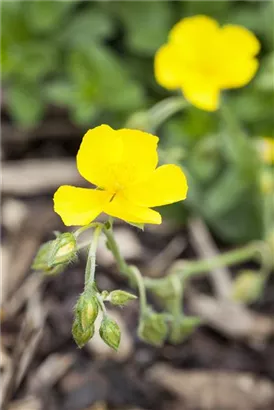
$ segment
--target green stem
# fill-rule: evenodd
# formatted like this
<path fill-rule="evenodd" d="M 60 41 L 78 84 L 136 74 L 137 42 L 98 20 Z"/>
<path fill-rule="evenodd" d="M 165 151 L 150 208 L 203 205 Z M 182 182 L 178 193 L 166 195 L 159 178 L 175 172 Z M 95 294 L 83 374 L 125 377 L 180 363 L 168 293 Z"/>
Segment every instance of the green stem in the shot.
<path fill-rule="evenodd" d="M 96 265 L 96 252 L 101 231 L 103 227 L 100 223 L 100 225 L 98 225 L 94 231 L 93 236 L 89 250 L 86 267 L 85 272 L 85 289 L 94 282 L 95 271 Z"/>
<path fill-rule="evenodd" d="M 138 288 L 140 299 L 140 312 L 143 316 L 146 310 L 147 302 L 146 295 L 146 291 L 144 281 L 144 279 L 141 274 L 138 268 L 134 266 L 129 266 L 130 271 L 131 271 L 134 276 L 135 277 Z"/>
<path fill-rule="evenodd" d="M 182 314 L 182 306 L 183 290 L 183 286 L 182 282 L 178 276 L 173 274 L 169 276 L 171 277 L 170 278 L 174 293 L 174 297 L 173 304 L 172 313 L 175 319 L 176 318 L 180 318 Z"/>
<path fill-rule="evenodd" d="M 193 261 L 186 261 L 182 267 L 175 267 L 171 274 L 178 275 L 180 280 L 184 280 L 196 275 L 201 275 L 213 269 L 225 266 L 229 266 L 247 261 L 248 260 L 262 258 L 262 249 L 265 249 L 265 244 L 262 242 L 252 242 L 246 246 L 239 249 L 234 250 L 226 252 L 215 257 L 207 260 Z M 159 279 L 145 279 L 145 285 L 147 289 L 153 289 L 164 286 L 168 285 L 169 276 Z"/>
<path fill-rule="evenodd" d="M 111 224 L 110 223 L 110 227 L 103 226 L 103 231 L 107 238 L 107 244 L 115 259 L 119 269 L 121 273 L 127 276 L 130 276 L 130 271 L 129 267 L 121 254 L 113 234 L 113 232 Z"/>
<path fill-rule="evenodd" d="M 93 228 L 94 228 L 101 225 L 102 224 L 94 222 L 92 223 L 91 223 L 87 225 L 83 226 L 74 232 L 74 235 L 76 239 L 77 239 L 79 235 L 88 229 Z"/>
<path fill-rule="evenodd" d="M 181 96 L 174 96 L 165 99 L 159 102 L 152 107 L 148 112 L 150 126 L 152 132 L 155 132 L 167 119 L 175 114 L 180 111 L 184 109 L 189 105 L 187 101 Z"/>
<path fill-rule="evenodd" d="M 140 306 L 141 316 L 145 312 L 147 303 L 146 296 L 146 291 L 143 278 L 140 272 L 137 267 L 128 265 L 125 260 L 121 254 L 114 236 L 111 222 L 108 227 L 104 226 L 103 230 L 107 238 L 107 243 L 109 248 L 113 254 L 119 269 L 121 273 L 125 275 L 131 281 L 138 286 L 139 293 L 140 297 Z"/>
<path fill-rule="evenodd" d="M 220 108 L 220 112 L 221 116 L 226 124 L 230 135 L 233 140 L 237 139 L 245 140 L 247 137 L 246 133 L 243 130 L 236 116 L 232 112 L 230 108 L 227 104 L 223 103 L 222 103 Z"/>
<path fill-rule="evenodd" d="M 96 295 L 97 299 L 102 311 L 104 317 L 108 316 L 107 315 L 107 312 L 105 307 L 104 302 L 102 299 L 101 295 L 98 292 Z"/>

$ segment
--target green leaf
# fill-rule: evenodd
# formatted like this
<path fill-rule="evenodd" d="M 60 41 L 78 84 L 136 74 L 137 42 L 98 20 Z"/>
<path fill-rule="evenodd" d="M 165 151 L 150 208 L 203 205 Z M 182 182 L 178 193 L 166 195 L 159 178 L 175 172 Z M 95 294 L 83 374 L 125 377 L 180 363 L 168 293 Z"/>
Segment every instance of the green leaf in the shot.
<path fill-rule="evenodd" d="M 111 9 L 116 16 L 122 21 L 125 26 L 127 31 L 126 40 L 128 47 L 133 51 L 146 55 L 153 55 L 158 48 L 167 40 L 168 33 L 173 23 L 172 7 L 166 2 L 153 1 L 147 2 L 143 1 L 139 2 L 127 2 L 117 1 L 112 4 L 108 2 L 108 7 L 112 7 Z"/>
<path fill-rule="evenodd" d="M 260 70 L 255 80 L 255 87 L 259 90 L 269 92 L 273 92 L 274 90 L 274 83 L 273 79 L 274 71 L 274 51 L 266 56 L 265 56 L 261 63 Z"/>
<path fill-rule="evenodd" d="M 70 106 L 75 97 L 75 92 L 72 86 L 69 82 L 66 82 L 61 80 L 57 80 L 54 82 L 49 83 L 45 87 L 45 94 L 48 100 L 52 103 L 60 105 L 66 105 Z"/>
<path fill-rule="evenodd" d="M 32 127 L 38 124 L 42 118 L 44 113 L 45 108 L 45 104 L 41 94 L 39 88 L 36 88 L 30 84 L 13 84 L 9 89 L 7 95 L 7 101 L 10 112 L 12 116 L 16 122 L 24 127 Z"/>
<path fill-rule="evenodd" d="M 68 73 L 77 88 L 81 87 L 82 99 L 84 102 L 96 103 L 97 108 L 108 109 L 116 112 L 123 111 L 131 111 L 142 106 L 144 98 L 143 89 L 131 79 L 128 72 L 121 63 L 117 56 L 104 46 L 99 47 L 91 47 L 89 51 L 85 53 L 78 50 L 71 53 L 68 63 Z"/>
<path fill-rule="evenodd" d="M 155 313 L 149 309 L 148 309 L 147 313 L 143 316 L 141 316 L 139 325 L 138 330 L 138 334 L 139 338 L 148 343 L 159 347 L 163 345 L 167 335 L 168 329 L 166 322 L 165 316 L 162 314 Z"/>
<path fill-rule="evenodd" d="M 226 22 L 229 11 L 231 7 L 231 2 L 227 1 L 183 1 L 179 3 L 181 9 L 182 17 L 194 15 L 204 14 L 212 17 L 216 19 L 221 23 Z"/>
<path fill-rule="evenodd" d="M 24 16 L 26 21 L 28 25 L 34 32 L 41 33 L 45 33 L 49 32 L 53 30 L 59 29 L 59 25 L 66 19 L 68 14 L 76 7 L 77 2 L 73 1 L 57 1 L 49 0 L 47 1 L 30 1 L 24 2 Z"/>
<path fill-rule="evenodd" d="M 113 21 L 106 14 L 94 7 L 90 7 L 90 9 L 80 12 L 76 14 L 71 22 L 65 29 L 63 33 L 61 34 L 60 39 L 67 47 L 77 47 L 78 49 L 87 50 L 91 47 L 96 47 L 96 45 L 91 43 L 99 39 L 108 37 L 112 34 L 113 30 Z"/>

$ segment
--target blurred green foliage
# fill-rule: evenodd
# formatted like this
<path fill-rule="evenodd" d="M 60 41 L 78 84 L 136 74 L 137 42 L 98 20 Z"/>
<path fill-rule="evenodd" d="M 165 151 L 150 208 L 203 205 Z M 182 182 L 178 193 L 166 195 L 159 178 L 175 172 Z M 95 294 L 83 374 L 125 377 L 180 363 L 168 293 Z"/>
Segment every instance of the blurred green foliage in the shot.
<path fill-rule="evenodd" d="M 2 6 L 2 45 L 1 49 L 2 75 L 9 112 L 14 121 L 25 128 L 35 126 L 42 120 L 49 105 L 55 105 L 67 108 L 72 121 L 84 127 L 92 127 L 105 121 L 114 127 L 121 127 L 133 113 L 147 109 L 170 94 L 155 83 L 153 69 L 154 52 L 166 41 L 170 29 L 181 18 L 197 14 L 204 14 L 214 17 L 222 24 L 230 23 L 243 25 L 254 32 L 261 42 L 260 69 L 254 80 L 246 87 L 226 93 L 223 99 L 228 108 L 232 110 L 250 136 L 272 136 L 274 127 L 274 56 L 273 1 L 106 1 L 3 1 Z M 259 166 L 256 162 L 245 169 L 245 158 L 248 154 L 248 147 L 237 144 L 231 147 L 225 145 L 224 133 L 233 133 L 233 129 L 226 128 L 218 113 L 207 113 L 192 107 L 171 118 L 160 130 L 162 154 L 170 163 L 173 155 L 180 159 L 189 176 L 190 188 L 188 202 L 192 210 L 203 216 L 218 235 L 227 240 L 235 242 L 261 237 L 263 233 L 262 199 L 258 185 Z M 166 212 L 184 218 L 186 213 L 181 211 L 181 204 L 166 208 Z"/>
<path fill-rule="evenodd" d="M 2 1 L 2 45 L 1 50 L 2 76 L 7 88 L 7 99 L 10 112 L 15 121 L 24 126 L 31 126 L 41 121 L 48 104 L 57 104 L 68 108 L 73 121 L 84 125 L 100 121 L 100 116 L 108 117 L 118 124 L 122 123 L 128 115 L 136 110 L 145 108 L 169 94 L 155 83 L 153 72 L 153 57 L 156 50 L 166 41 L 169 30 L 179 19 L 186 16 L 204 13 L 217 19 L 221 23 L 235 23 L 240 24 L 254 31 L 262 42 L 261 70 L 253 83 L 243 91 L 236 91 L 229 101 L 240 116 L 255 133 L 269 133 L 273 122 L 270 114 L 273 88 L 274 38 L 272 19 L 273 15 L 273 1 L 258 2 L 228 1 L 217 2 L 199 1 L 147 1 L 33 1 Z M 189 138 L 195 138 L 211 130 L 215 122 L 209 115 L 191 108 L 184 117 L 184 128 Z"/>

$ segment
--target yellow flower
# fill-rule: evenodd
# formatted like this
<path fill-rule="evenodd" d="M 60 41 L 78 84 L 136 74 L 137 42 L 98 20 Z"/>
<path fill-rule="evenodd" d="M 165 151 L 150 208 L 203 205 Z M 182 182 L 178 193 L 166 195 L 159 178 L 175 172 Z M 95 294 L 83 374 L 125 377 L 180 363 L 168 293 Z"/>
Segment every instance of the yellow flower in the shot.
<path fill-rule="evenodd" d="M 168 43 L 163 45 L 157 52 L 155 58 L 155 75 L 158 83 L 169 90 L 181 89 L 186 99 L 197 107 L 204 110 L 213 111 L 217 109 L 219 105 L 220 90 L 241 87 L 248 83 L 254 76 L 258 68 L 258 61 L 255 57 L 260 49 L 260 44 L 255 35 L 245 28 L 237 25 L 226 25 L 221 28 L 214 19 L 201 15 L 183 19 L 174 26 L 169 35 Z"/>
<path fill-rule="evenodd" d="M 264 137 L 259 139 L 258 138 L 257 145 L 261 159 L 264 163 L 269 164 L 269 165 L 274 164 L 274 139 L 270 137 Z"/>
<path fill-rule="evenodd" d="M 129 222 L 159 224 L 161 223 L 161 214 L 149 208 L 180 201 L 186 198 L 187 190 L 187 183 L 185 175 L 179 167 L 174 165 L 164 165 L 156 168 L 158 160 L 157 149 L 158 137 L 141 131 L 128 129 L 114 130 L 106 125 L 102 125 L 86 132 L 77 155 L 77 167 L 81 175 L 92 184 L 97 185 L 96 189 L 79 188 L 71 186 L 61 186 L 54 195 L 54 209 L 61 217 L 65 225 L 87 225 L 102 212 Z"/>

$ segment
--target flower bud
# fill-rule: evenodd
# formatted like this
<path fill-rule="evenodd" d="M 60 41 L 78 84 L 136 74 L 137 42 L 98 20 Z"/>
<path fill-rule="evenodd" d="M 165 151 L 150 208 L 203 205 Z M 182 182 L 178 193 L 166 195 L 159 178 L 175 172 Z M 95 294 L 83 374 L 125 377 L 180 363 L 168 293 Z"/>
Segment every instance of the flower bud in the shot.
<path fill-rule="evenodd" d="M 249 270 L 242 270 L 234 281 L 232 291 L 232 296 L 234 300 L 246 303 L 252 303 L 260 297 L 263 287 L 264 283 L 264 279 L 262 275 L 255 271 Z"/>
<path fill-rule="evenodd" d="M 48 275 L 52 275 L 60 273 L 65 269 L 66 265 L 67 264 L 55 266 L 54 267 L 50 266 L 48 262 L 51 254 L 54 241 L 50 241 L 41 245 L 35 257 L 32 265 L 32 269 L 39 271 L 41 271 Z"/>
<path fill-rule="evenodd" d="M 105 343 L 112 348 L 117 351 L 119 346 L 121 337 L 121 333 L 118 325 L 114 320 L 107 316 L 105 316 L 102 321 L 101 324 L 99 331 L 100 336 Z"/>
<path fill-rule="evenodd" d="M 123 306 L 128 302 L 137 298 L 136 296 L 132 294 L 125 291 L 120 290 L 116 290 L 111 292 L 110 293 L 106 299 L 108 301 L 114 305 Z"/>
<path fill-rule="evenodd" d="M 82 327 L 76 319 L 73 324 L 72 329 L 72 334 L 75 341 L 79 348 L 81 348 L 93 337 L 94 333 L 94 325 L 92 325 L 89 327 L 84 331 L 83 331 Z"/>
<path fill-rule="evenodd" d="M 166 324 L 165 317 L 161 314 L 156 313 L 152 312 L 153 313 L 148 313 L 145 317 L 141 319 L 138 330 L 138 336 L 144 341 L 150 344 L 157 346 L 162 346 L 166 338 L 168 329 Z"/>
<path fill-rule="evenodd" d="M 87 331 L 90 327 L 92 327 L 98 315 L 98 303 L 97 299 L 95 295 L 87 294 L 87 296 L 84 292 L 79 298 L 76 305 L 75 310 L 75 314 L 79 325 L 80 325 L 83 332 Z"/>
<path fill-rule="evenodd" d="M 169 338 L 170 342 L 175 344 L 183 342 L 187 337 L 191 335 L 198 325 L 199 326 L 201 323 L 201 319 L 198 317 L 183 317 L 177 322 L 175 321 L 172 325 L 171 334 L 170 332 Z"/>
<path fill-rule="evenodd" d="M 73 234 L 68 232 L 68 233 L 59 234 L 53 242 L 49 259 L 48 263 L 50 267 L 56 266 L 62 264 L 67 263 L 75 259 L 77 251 L 77 245 L 76 240 Z"/>

